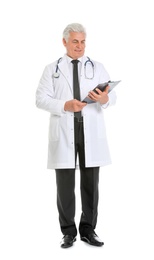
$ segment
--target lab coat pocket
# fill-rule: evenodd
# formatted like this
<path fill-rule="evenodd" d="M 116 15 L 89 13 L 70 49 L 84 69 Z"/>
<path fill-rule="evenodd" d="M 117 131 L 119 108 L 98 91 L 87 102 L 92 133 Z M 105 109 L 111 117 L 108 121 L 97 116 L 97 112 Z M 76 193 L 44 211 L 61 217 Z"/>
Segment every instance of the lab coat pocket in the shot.
<path fill-rule="evenodd" d="M 49 131 L 49 140 L 52 141 L 58 141 L 59 139 L 59 116 L 53 116 L 53 114 L 50 118 Z"/>

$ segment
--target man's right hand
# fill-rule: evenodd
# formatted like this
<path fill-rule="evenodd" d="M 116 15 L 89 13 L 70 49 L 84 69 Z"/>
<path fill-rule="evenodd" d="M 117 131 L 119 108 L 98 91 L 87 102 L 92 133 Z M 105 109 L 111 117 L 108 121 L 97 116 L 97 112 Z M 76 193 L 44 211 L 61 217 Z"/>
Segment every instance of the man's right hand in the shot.
<path fill-rule="evenodd" d="M 64 106 L 64 110 L 67 111 L 74 112 L 78 112 L 82 110 L 87 104 L 76 99 L 74 99 L 72 100 L 66 101 L 65 105 Z"/>

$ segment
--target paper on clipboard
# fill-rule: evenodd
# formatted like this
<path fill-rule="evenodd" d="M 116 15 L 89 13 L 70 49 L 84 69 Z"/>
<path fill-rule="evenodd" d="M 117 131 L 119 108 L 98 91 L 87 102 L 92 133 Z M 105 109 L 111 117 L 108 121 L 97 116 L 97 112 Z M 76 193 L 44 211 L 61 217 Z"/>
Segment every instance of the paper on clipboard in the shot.
<path fill-rule="evenodd" d="M 107 86 L 109 86 L 109 88 L 108 93 L 112 91 L 115 86 L 121 82 L 121 80 L 117 81 L 111 81 L 105 82 L 101 84 L 98 84 L 93 90 L 96 94 L 97 92 L 96 88 L 101 89 L 99 90 L 104 91 Z M 88 96 L 81 102 L 89 103 L 87 104 L 91 103 L 95 103 L 95 101 L 91 100 Z"/>

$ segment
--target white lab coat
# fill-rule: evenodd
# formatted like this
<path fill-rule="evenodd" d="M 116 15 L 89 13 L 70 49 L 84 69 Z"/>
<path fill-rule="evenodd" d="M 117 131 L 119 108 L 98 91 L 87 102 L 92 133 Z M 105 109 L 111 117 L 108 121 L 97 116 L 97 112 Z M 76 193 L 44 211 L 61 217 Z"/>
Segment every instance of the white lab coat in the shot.
<path fill-rule="evenodd" d="M 66 56 L 65 54 L 58 66 L 59 68 L 60 78 L 54 78 L 53 73 L 55 72 L 57 60 L 51 64 L 50 64 L 45 67 L 44 71 L 39 83 L 36 93 L 36 106 L 49 112 L 50 112 L 49 134 L 48 155 L 48 161 L 47 168 L 51 169 L 70 168 L 75 168 L 74 132 L 74 112 L 64 111 L 64 105 L 66 101 L 73 99 L 73 89 L 72 78 L 68 66 Z M 107 139 L 103 111 L 107 107 L 116 103 L 116 95 L 114 90 L 109 93 L 109 100 L 108 105 L 101 106 L 99 103 L 94 103 L 86 105 L 82 111 L 84 122 L 85 155 L 85 163 L 86 167 L 92 167 L 103 166 L 111 163 L 111 159 Z M 97 84 L 108 81 L 110 78 L 104 67 L 101 63 L 94 61 L 94 79 L 86 79 L 84 69 L 84 64 L 88 57 L 84 56 L 83 55 L 82 62 L 80 84 L 81 100 L 85 98 L 88 92 L 94 88 Z M 91 76 L 92 72 L 92 66 L 88 61 L 87 66 L 87 75 Z"/>

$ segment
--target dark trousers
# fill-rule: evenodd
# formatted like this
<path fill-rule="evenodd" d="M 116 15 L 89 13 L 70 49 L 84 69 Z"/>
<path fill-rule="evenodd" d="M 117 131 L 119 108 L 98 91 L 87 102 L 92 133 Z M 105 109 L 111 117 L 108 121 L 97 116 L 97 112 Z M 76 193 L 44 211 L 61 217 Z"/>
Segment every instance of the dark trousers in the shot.
<path fill-rule="evenodd" d="M 82 236 L 94 230 L 96 226 L 97 221 L 98 195 L 99 171 L 99 167 L 89 168 L 85 168 L 84 140 L 83 129 L 83 123 L 75 122 L 75 153 L 79 155 L 80 175 L 80 186 L 82 207 L 82 211 L 79 226 L 79 231 Z M 59 219 L 61 230 L 64 235 L 69 234 L 75 237 L 77 234 L 77 228 L 75 222 L 75 169 L 56 169 L 57 196 L 57 204 L 59 215 Z"/>

